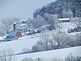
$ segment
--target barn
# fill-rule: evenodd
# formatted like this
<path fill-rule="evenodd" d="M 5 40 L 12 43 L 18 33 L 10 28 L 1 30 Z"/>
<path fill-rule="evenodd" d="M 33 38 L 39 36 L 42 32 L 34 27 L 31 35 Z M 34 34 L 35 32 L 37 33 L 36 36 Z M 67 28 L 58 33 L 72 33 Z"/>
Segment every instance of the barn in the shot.
<path fill-rule="evenodd" d="M 22 36 L 21 32 L 18 30 L 16 30 L 16 24 L 13 24 L 13 30 L 9 31 L 7 34 L 6 38 L 5 39 L 6 41 L 10 41 L 16 39 L 17 39 Z"/>

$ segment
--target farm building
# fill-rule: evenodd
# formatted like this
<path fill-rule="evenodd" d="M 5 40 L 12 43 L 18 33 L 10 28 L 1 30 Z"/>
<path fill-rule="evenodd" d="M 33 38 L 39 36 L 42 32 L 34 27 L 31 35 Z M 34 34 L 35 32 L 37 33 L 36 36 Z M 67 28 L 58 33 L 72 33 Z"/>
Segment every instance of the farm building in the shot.
<path fill-rule="evenodd" d="M 7 33 L 7 35 L 5 39 L 8 41 L 10 41 L 16 39 L 17 39 L 22 36 L 21 32 L 18 30 L 16 30 L 16 24 L 13 25 L 13 30 L 11 30 L 11 31 Z"/>

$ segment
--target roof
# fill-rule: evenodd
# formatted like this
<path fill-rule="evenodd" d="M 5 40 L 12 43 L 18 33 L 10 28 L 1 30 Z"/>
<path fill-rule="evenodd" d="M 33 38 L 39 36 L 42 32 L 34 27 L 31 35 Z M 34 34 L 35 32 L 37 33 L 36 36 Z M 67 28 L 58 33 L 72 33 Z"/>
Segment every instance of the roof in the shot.
<path fill-rule="evenodd" d="M 18 30 L 13 30 L 9 32 L 8 35 L 9 36 L 16 36 L 16 32 L 18 32 Z"/>
<path fill-rule="evenodd" d="M 59 21 L 67 20 L 71 20 L 68 18 L 59 18 Z"/>

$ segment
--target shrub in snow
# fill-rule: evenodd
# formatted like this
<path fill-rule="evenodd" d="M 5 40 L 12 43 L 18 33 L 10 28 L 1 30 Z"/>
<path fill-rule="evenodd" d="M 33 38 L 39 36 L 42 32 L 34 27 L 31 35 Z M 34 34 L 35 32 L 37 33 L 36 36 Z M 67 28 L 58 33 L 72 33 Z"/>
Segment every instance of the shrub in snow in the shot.
<path fill-rule="evenodd" d="M 21 61 L 35 61 L 31 58 L 25 58 Z"/>
<path fill-rule="evenodd" d="M 44 51 L 45 49 L 46 48 L 42 45 L 44 45 L 43 42 L 38 41 L 32 48 L 33 51 L 35 52 L 40 51 Z"/>
<path fill-rule="evenodd" d="M 44 34 L 40 35 L 40 41 L 37 42 L 32 48 L 33 51 L 42 51 L 56 49 L 65 47 L 64 46 L 64 45 L 66 38 L 65 34 L 60 34 L 56 35 L 52 34 L 50 37 L 48 34 Z"/>
<path fill-rule="evenodd" d="M 81 61 L 81 57 L 77 56 L 73 56 L 72 54 L 69 55 L 64 58 L 65 59 L 56 57 L 50 58 L 52 57 L 48 58 L 40 57 L 41 58 L 38 57 L 33 59 L 32 57 L 30 58 L 28 57 L 23 59 L 22 61 Z"/>
<path fill-rule="evenodd" d="M 38 16 L 33 18 L 34 27 L 38 28 L 46 24 L 46 23 L 43 17 L 39 15 L 36 15 Z"/>
<path fill-rule="evenodd" d="M 74 56 L 70 54 L 70 55 L 65 58 L 65 61 L 81 61 L 81 57 L 74 57 Z"/>
<path fill-rule="evenodd" d="M 39 51 L 43 51 L 57 49 L 66 48 L 70 47 L 81 46 L 81 33 L 74 33 L 74 35 L 66 33 L 60 32 L 59 31 L 55 33 L 56 32 L 54 32 L 50 34 L 41 34 L 39 38 L 40 38 L 40 41 L 37 42 L 32 48 L 32 49 L 34 52 Z"/>
<path fill-rule="evenodd" d="M 69 45 L 71 47 L 77 46 L 81 46 L 81 33 L 80 33 L 73 35 L 69 35 L 67 38 L 67 42 L 66 40 L 65 45 Z"/>
<path fill-rule="evenodd" d="M 36 58 L 35 61 L 42 61 L 45 59 L 42 60 L 42 58 Z"/>

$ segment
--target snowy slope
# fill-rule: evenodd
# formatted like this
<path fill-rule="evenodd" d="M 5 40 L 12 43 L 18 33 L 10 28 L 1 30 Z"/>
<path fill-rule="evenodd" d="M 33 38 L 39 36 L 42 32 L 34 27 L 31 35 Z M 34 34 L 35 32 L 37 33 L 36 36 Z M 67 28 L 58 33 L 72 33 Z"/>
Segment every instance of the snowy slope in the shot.
<path fill-rule="evenodd" d="M 49 34 L 55 31 L 50 31 L 48 32 L 40 33 L 32 35 L 24 36 L 22 37 L 17 40 L 10 41 L 6 42 L 1 42 L 0 45 L 0 51 L 4 50 L 8 50 L 6 49 L 11 50 L 15 53 L 14 54 L 20 53 L 26 51 L 30 51 L 32 46 L 35 44 L 36 44 L 36 43 L 39 39 L 39 37 L 40 35 L 46 33 L 44 34 Z"/>
<path fill-rule="evenodd" d="M 26 57 L 33 58 L 33 59 L 38 58 L 45 58 L 49 60 L 50 61 L 50 59 L 57 58 L 61 58 L 62 59 L 66 57 L 71 54 L 74 56 L 81 56 L 81 46 L 79 46 L 77 47 L 67 48 L 63 49 L 53 50 L 42 52 L 32 53 L 19 55 L 16 56 L 17 60 L 18 61 L 19 61 Z"/>
<path fill-rule="evenodd" d="M 21 53 L 26 51 L 30 51 L 32 46 L 38 41 L 41 34 L 46 34 L 51 35 L 52 33 L 56 33 L 58 31 L 53 30 L 51 31 L 45 32 L 32 35 L 26 36 L 24 36 L 20 38 L 17 40 L 15 40 L 7 42 L 1 42 L 0 45 L 0 51 L 4 50 L 5 49 L 9 49 L 7 50 L 11 49 L 14 53 L 14 54 Z M 78 34 L 76 33 L 71 33 L 68 35 L 73 35 Z M 81 32 L 77 32 L 79 33 Z"/>
<path fill-rule="evenodd" d="M 39 39 L 34 37 L 34 39 L 32 36 L 25 36 L 21 38 L 20 39 L 7 42 L 4 42 L 0 43 L 0 51 L 4 50 L 5 49 L 9 49 L 13 50 L 14 54 L 22 52 L 24 52 L 24 50 L 29 50 L 27 51 L 31 50 L 31 48 L 38 40 Z"/>

